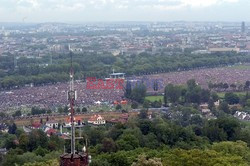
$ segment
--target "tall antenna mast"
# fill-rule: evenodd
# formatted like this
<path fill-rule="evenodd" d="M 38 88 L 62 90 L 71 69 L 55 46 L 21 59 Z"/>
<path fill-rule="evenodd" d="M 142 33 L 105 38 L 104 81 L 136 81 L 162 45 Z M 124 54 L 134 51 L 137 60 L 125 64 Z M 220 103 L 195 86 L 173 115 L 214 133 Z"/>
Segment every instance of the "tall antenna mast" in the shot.
<path fill-rule="evenodd" d="M 64 154 L 60 156 L 60 166 L 88 166 L 88 165 L 91 161 L 91 156 L 89 155 L 87 150 L 86 147 L 84 148 L 82 152 L 77 152 L 76 154 L 75 145 L 75 140 L 79 138 L 76 138 L 75 135 L 75 118 L 74 116 L 75 112 L 74 108 L 75 104 L 75 101 L 77 97 L 76 89 L 75 91 L 74 86 L 74 78 L 73 63 L 72 58 L 73 54 L 74 53 L 70 52 L 71 59 L 70 76 L 70 89 L 67 94 L 68 99 L 70 106 L 69 111 L 70 109 L 71 128 L 71 153 L 64 153 Z"/>
<path fill-rule="evenodd" d="M 68 93 L 68 99 L 70 103 L 70 112 L 71 118 L 70 116 L 71 120 L 71 154 L 75 154 L 75 126 L 74 113 L 74 111 L 75 113 L 74 108 L 76 97 L 76 91 L 74 89 L 74 73 L 73 69 L 72 52 L 70 54 L 71 58 L 71 62 L 70 77 L 70 91 Z"/>

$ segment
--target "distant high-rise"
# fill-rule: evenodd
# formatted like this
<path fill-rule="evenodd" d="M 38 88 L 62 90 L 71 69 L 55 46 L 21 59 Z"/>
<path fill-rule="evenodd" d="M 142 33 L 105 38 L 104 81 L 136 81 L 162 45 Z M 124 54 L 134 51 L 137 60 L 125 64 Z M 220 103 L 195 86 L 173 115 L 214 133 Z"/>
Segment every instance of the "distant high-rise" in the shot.
<path fill-rule="evenodd" d="M 241 27 L 241 32 L 244 33 L 245 33 L 246 29 L 245 26 L 245 22 L 242 22 Z"/>

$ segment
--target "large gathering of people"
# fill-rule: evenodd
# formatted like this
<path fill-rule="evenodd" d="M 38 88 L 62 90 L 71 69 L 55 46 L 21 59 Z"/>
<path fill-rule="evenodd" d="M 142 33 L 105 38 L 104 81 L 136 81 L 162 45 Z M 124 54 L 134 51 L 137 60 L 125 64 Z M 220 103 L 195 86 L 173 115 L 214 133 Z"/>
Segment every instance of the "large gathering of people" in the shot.
<path fill-rule="evenodd" d="M 191 79 L 195 79 L 198 84 L 203 88 L 208 88 L 209 81 L 210 82 L 214 84 L 223 83 L 227 83 L 228 85 L 235 84 L 237 85 L 242 84 L 244 85 L 246 81 L 250 80 L 250 69 L 240 69 L 232 67 L 225 67 L 223 68 L 199 69 L 187 71 L 175 72 L 157 74 L 153 75 L 149 75 L 141 77 L 137 77 L 140 79 L 157 80 L 159 80 L 159 91 L 163 92 L 166 85 L 171 83 L 177 85 L 182 85 L 186 84 L 187 81 Z M 147 86 L 148 90 L 153 91 L 153 86 L 151 82 L 151 87 Z"/>
<path fill-rule="evenodd" d="M 150 75 L 142 77 L 135 77 L 139 80 L 143 78 L 144 79 L 148 79 L 147 84 L 148 82 L 147 91 L 153 91 L 153 87 L 152 80 L 160 80 L 160 84 L 158 90 L 159 92 L 163 92 L 165 86 L 170 83 L 175 84 L 184 84 L 191 79 L 195 79 L 200 86 L 204 88 L 208 88 L 208 82 L 216 83 L 220 83 L 220 82 L 229 84 L 244 84 L 250 77 L 250 69 L 239 69 L 231 67 L 227 67 L 225 68 L 199 69 L 195 70 L 178 72 L 173 72 L 169 73 L 161 74 Z M 7 108 L 25 106 L 29 107 L 38 106 L 42 108 L 51 108 L 56 107 L 63 106 L 67 105 L 67 92 L 69 88 L 69 84 L 65 83 L 56 83 L 58 84 L 47 85 L 36 87 L 25 87 L 23 88 L 0 92 L 0 110 L 3 110 Z M 120 89 L 90 89 L 86 88 L 86 83 L 81 81 L 76 81 L 75 86 L 76 91 L 77 89 L 77 96 L 76 105 L 80 106 L 93 105 L 97 103 L 106 103 L 111 104 L 115 101 L 122 101 L 124 94 L 124 90 Z"/>
<path fill-rule="evenodd" d="M 19 89 L 12 90 L 0 92 L 0 111 L 10 107 L 19 107 L 24 105 L 28 107 L 38 106 L 42 108 L 51 108 L 55 107 L 64 106 L 68 104 L 67 97 L 67 92 L 69 89 L 69 84 L 65 83 L 57 83 L 57 84 L 41 86 L 37 87 L 27 87 Z M 75 82 L 75 88 L 77 92 L 77 96 L 76 105 L 80 106 L 81 105 L 92 105 L 97 102 L 106 103 L 112 103 L 116 100 L 121 100 L 124 93 L 123 90 L 109 89 L 86 89 L 86 83 L 82 82 Z"/>

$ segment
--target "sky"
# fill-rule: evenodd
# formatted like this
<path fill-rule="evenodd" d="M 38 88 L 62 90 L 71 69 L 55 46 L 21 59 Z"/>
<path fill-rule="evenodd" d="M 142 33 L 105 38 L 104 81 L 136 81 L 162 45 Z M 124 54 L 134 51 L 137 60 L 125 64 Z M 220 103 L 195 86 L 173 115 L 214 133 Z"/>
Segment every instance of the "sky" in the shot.
<path fill-rule="evenodd" d="M 100 22 L 123 21 L 198 21 L 226 21 L 230 22 L 250 21 L 250 0 L 0 0 L 0 22 L 80 22 Z"/>

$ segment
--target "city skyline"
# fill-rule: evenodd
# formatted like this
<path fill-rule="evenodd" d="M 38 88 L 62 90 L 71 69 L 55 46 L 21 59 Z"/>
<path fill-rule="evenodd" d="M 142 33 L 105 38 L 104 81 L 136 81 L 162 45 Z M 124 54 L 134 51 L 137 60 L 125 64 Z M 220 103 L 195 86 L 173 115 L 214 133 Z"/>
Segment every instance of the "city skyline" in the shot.
<path fill-rule="evenodd" d="M 0 0 L 1 5 L 0 8 L 0 22 L 75 22 L 102 22 L 125 21 L 222 21 L 233 22 L 250 21 L 248 17 L 248 10 L 250 6 L 250 2 L 246 0 L 159 0 L 155 1 L 151 0 L 95 0 L 88 1 L 84 0 L 74 0 L 70 1 L 66 0 L 61 1 L 55 0 L 45 0 L 41 1 L 35 0 Z"/>

